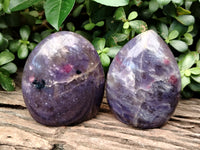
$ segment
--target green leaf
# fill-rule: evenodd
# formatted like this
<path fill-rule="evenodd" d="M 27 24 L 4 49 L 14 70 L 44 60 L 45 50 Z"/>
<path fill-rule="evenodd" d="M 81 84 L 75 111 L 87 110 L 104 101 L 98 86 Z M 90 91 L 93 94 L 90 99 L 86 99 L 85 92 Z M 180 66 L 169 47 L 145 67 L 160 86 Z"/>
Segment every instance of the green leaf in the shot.
<path fill-rule="evenodd" d="M 115 43 L 120 42 L 121 42 L 127 39 L 129 35 L 122 33 L 116 33 L 112 34 L 112 36 L 113 40 L 114 38 Z"/>
<path fill-rule="evenodd" d="M 175 49 L 180 52 L 184 52 L 188 50 L 188 45 L 184 42 L 180 40 L 172 40 L 169 42 L 171 46 Z"/>
<path fill-rule="evenodd" d="M 200 92 L 200 84 L 195 82 L 193 82 L 189 84 L 189 88 L 193 91 L 196 92 Z"/>
<path fill-rule="evenodd" d="M 126 19 L 126 15 L 123 7 L 118 7 L 120 8 L 117 8 L 114 14 L 114 19 L 116 20 L 120 20 L 125 21 Z"/>
<path fill-rule="evenodd" d="M 9 50 L 13 53 L 17 52 L 17 51 L 19 48 L 21 44 L 19 41 L 20 40 L 13 40 L 9 41 Z"/>
<path fill-rule="evenodd" d="M 200 83 L 200 75 L 192 75 L 191 78 L 195 81 L 199 83 Z"/>
<path fill-rule="evenodd" d="M 136 11 L 133 11 L 129 14 L 128 19 L 129 21 L 134 19 L 137 18 L 138 14 Z"/>
<path fill-rule="evenodd" d="M 76 0 L 47 0 L 44 5 L 45 13 L 47 20 L 58 32 L 59 28 L 66 18 L 71 11 L 74 5 L 75 1 Z"/>
<path fill-rule="evenodd" d="M 4 12 L 9 13 L 11 13 L 10 8 L 9 10 L 10 0 L 4 0 L 3 7 Z"/>
<path fill-rule="evenodd" d="M 196 45 L 196 51 L 200 53 L 200 39 L 199 39 Z"/>
<path fill-rule="evenodd" d="M 0 33 L 0 51 L 5 50 L 7 48 L 8 44 L 8 40 L 4 37 L 2 33 Z"/>
<path fill-rule="evenodd" d="M 11 74 L 16 73 L 17 69 L 17 67 L 14 63 L 10 62 L 11 63 L 8 63 L 2 66 L 1 68 L 2 68 L 9 72 L 9 74 Z"/>
<path fill-rule="evenodd" d="M 180 15 L 190 15 L 192 13 L 190 11 L 181 7 L 177 7 L 177 14 Z"/>
<path fill-rule="evenodd" d="M 168 29 L 167 25 L 163 23 L 159 23 L 157 29 L 160 35 L 165 39 L 169 38 L 168 37 Z"/>
<path fill-rule="evenodd" d="M 182 92 L 184 88 L 191 83 L 190 78 L 191 77 L 182 76 L 184 77 L 181 77 L 182 88 Z"/>
<path fill-rule="evenodd" d="M 184 35 L 183 42 L 184 40 L 187 44 L 188 45 L 192 45 L 193 43 L 193 38 L 192 34 L 188 33 L 185 33 Z"/>
<path fill-rule="evenodd" d="M 96 23 L 96 26 L 101 27 L 104 25 L 104 21 L 100 21 Z"/>
<path fill-rule="evenodd" d="M 177 17 L 176 16 L 177 21 L 186 26 L 189 26 L 194 24 L 195 20 L 195 18 L 191 15 L 182 15 Z"/>
<path fill-rule="evenodd" d="M 179 32 L 176 30 L 174 30 L 170 32 L 168 38 L 170 40 L 172 40 L 178 37 L 179 36 Z"/>
<path fill-rule="evenodd" d="M 3 89 L 7 91 L 14 91 L 15 87 L 15 83 L 14 82 L 10 77 L 6 75 L 1 72 L 0 73 L 0 83 Z"/>
<path fill-rule="evenodd" d="M 114 47 L 110 47 L 108 53 L 107 54 L 109 57 L 114 58 L 120 50 L 121 48 L 121 46 L 116 46 Z"/>
<path fill-rule="evenodd" d="M 159 2 L 158 4 L 157 0 L 151 0 L 149 3 L 149 9 L 152 13 L 153 12 L 157 11 L 159 7 Z"/>
<path fill-rule="evenodd" d="M 110 59 L 105 53 L 101 53 L 100 56 L 100 60 L 102 64 L 103 67 L 108 67 L 110 64 Z"/>
<path fill-rule="evenodd" d="M 84 6 L 82 3 L 81 5 L 80 5 L 74 9 L 74 10 L 72 14 L 73 17 L 78 17 L 80 14 Z"/>
<path fill-rule="evenodd" d="M 89 31 L 93 29 L 96 25 L 93 23 L 89 23 L 84 25 L 84 29 Z"/>
<path fill-rule="evenodd" d="M 168 2 L 169 4 L 171 0 L 157 0 L 158 3 L 163 6 L 168 4 Z"/>
<path fill-rule="evenodd" d="M 146 22 L 145 22 L 141 20 L 133 20 L 135 21 L 130 21 L 129 23 L 131 28 L 137 33 L 141 33 L 146 31 L 148 28 Z"/>
<path fill-rule="evenodd" d="M 123 24 L 123 29 L 128 29 L 129 27 L 129 22 L 128 21 Z"/>
<path fill-rule="evenodd" d="M 20 37 L 21 35 L 22 40 L 27 41 L 28 41 L 29 35 L 30 37 L 30 31 L 31 33 L 30 27 L 27 25 L 25 25 L 21 27 L 19 31 L 20 33 Z"/>
<path fill-rule="evenodd" d="M 42 31 L 41 34 L 41 38 L 44 39 L 45 38 L 52 33 L 52 30 L 44 30 L 46 31 Z"/>
<path fill-rule="evenodd" d="M 40 1 L 43 1 L 41 0 L 10 0 L 10 6 L 9 7 L 11 11 L 17 11 L 25 9 Z"/>
<path fill-rule="evenodd" d="M 172 0 L 173 3 L 180 5 L 182 5 L 184 1 L 182 0 Z"/>
<path fill-rule="evenodd" d="M 130 0 L 92 0 L 103 5 L 115 7 L 124 6 L 128 5 L 129 1 Z"/>
<path fill-rule="evenodd" d="M 190 68 L 189 70 L 191 74 L 196 75 L 200 75 L 200 67 L 192 67 L 194 68 Z"/>
<path fill-rule="evenodd" d="M 25 59 L 28 55 L 28 48 L 26 44 L 21 44 L 21 45 L 17 53 L 19 59 Z"/>
<path fill-rule="evenodd" d="M 40 34 L 36 32 L 33 34 L 32 40 L 33 38 L 33 41 L 39 43 L 42 39 Z"/>
<path fill-rule="evenodd" d="M 75 31 L 75 27 L 73 23 L 74 22 L 68 22 L 66 25 L 67 29 L 70 31 L 74 32 Z"/>
<path fill-rule="evenodd" d="M 95 38 L 92 42 L 92 43 L 96 50 L 100 50 L 104 49 L 106 41 L 104 38 Z"/>
<path fill-rule="evenodd" d="M 34 43 L 30 42 L 32 43 L 28 44 L 28 50 L 32 51 L 37 45 L 38 44 Z"/>
<path fill-rule="evenodd" d="M 195 63 L 195 62 L 199 60 L 199 54 L 197 52 L 193 51 L 191 52 L 190 50 L 188 53 L 184 54 L 184 56 L 182 58 L 178 63 L 179 69 L 182 70 L 186 70 L 192 67 Z"/>
<path fill-rule="evenodd" d="M 188 29 L 188 27 L 183 25 L 184 24 L 179 23 L 178 21 L 174 20 L 171 24 L 169 30 L 169 32 L 173 32 L 171 31 L 175 30 L 179 32 L 179 36 L 180 36 L 186 33 Z"/>
<path fill-rule="evenodd" d="M 8 51 L 4 51 L 0 53 L 0 66 L 5 64 L 14 60 L 15 58 L 14 54 Z"/>

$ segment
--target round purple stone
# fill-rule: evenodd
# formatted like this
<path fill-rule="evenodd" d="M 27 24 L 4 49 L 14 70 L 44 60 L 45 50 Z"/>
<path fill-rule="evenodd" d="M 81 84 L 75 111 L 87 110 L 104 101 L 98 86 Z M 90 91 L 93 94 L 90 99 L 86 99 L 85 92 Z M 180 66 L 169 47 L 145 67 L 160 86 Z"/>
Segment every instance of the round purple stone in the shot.
<path fill-rule="evenodd" d="M 160 127 L 166 123 L 169 119 L 173 113 L 177 105 L 180 91 L 181 89 L 181 79 L 178 66 L 174 57 L 171 51 L 168 47 L 166 43 L 161 39 L 157 33 L 152 30 L 149 30 L 137 36 L 127 43 L 119 52 L 115 58 L 110 66 L 107 76 L 106 90 L 107 92 L 107 99 L 111 109 L 117 118 L 123 122 L 139 128 L 153 128 Z"/>
<path fill-rule="evenodd" d="M 39 43 L 29 56 L 29 57 L 25 65 L 22 80 L 22 90 L 25 103 L 30 113 L 35 120 L 42 124 L 51 126 L 72 125 L 95 117 L 99 109 L 103 96 L 105 79 L 103 69 L 98 55 L 91 43 L 81 36 L 71 32 L 63 31 L 52 34 Z"/>

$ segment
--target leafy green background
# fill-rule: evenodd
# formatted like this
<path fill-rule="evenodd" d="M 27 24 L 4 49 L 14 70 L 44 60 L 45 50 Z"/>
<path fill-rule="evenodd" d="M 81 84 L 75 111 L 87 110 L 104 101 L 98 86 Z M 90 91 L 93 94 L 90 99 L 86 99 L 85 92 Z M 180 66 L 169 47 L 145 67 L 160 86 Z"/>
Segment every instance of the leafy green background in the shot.
<path fill-rule="evenodd" d="M 62 30 L 68 30 L 82 35 L 88 39 L 95 47 L 99 55 L 106 74 L 112 60 L 121 48 L 126 43 L 135 36 L 147 30 L 151 29 L 157 32 L 170 47 L 177 61 L 181 73 L 182 83 L 182 96 L 186 98 L 195 97 L 200 97 L 200 62 L 199 58 L 200 48 L 200 39 L 199 35 L 200 21 L 200 0 L 108 0 L 24 0 L 0 0 L 0 81 L 1 87 L 5 90 L 14 90 L 15 85 L 13 79 L 18 68 L 23 66 L 29 54 L 40 41 L 50 34 Z"/>

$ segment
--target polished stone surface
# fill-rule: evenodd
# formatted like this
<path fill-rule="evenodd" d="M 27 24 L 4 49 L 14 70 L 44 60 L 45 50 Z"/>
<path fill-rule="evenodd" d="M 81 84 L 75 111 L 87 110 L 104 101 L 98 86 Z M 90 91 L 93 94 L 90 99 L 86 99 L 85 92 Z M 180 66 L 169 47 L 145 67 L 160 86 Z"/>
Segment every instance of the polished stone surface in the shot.
<path fill-rule="evenodd" d="M 119 52 L 113 61 L 109 69 L 107 76 L 107 82 L 106 86 L 107 96 L 108 102 L 113 112 L 118 119 L 127 124 L 140 128 L 153 128 L 160 127 L 166 123 L 169 119 L 173 113 L 177 105 L 180 91 L 181 89 L 181 79 L 178 66 L 174 57 L 171 51 L 163 40 L 153 30 L 149 30 L 137 36 L 127 43 Z"/>
<path fill-rule="evenodd" d="M 98 112 L 103 96 L 105 79 L 103 69 L 98 55 L 91 43 L 81 36 L 72 32 L 62 31 L 53 34 L 44 39 L 31 53 L 25 65 L 22 80 L 22 90 L 25 103 L 30 113 L 35 120 L 43 124 L 52 126 L 71 125 L 76 124 L 96 116 Z"/>

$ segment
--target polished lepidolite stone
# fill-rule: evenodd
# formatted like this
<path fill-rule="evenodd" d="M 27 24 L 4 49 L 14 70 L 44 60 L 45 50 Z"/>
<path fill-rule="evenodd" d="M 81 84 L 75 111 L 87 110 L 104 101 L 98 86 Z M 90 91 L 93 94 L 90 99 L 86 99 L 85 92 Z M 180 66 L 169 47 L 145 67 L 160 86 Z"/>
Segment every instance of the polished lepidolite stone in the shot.
<path fill-rule="evenodd" d="M 81 36 L 72 32 L 62 31 L 53 34 L 44 39 L 42 42 L 37 45 L 30 55 L 25 65 L 22 80 L 22 90 L 25 103 L 30 113 L 35 120 L 42 124 L 52 126 L 73 125 L 92 118 L 97 114 L 102 100 L 105 81 L 103 69 L 98 55 L 91 43 Z"/>
<path fill-rule="evenodd" d="M 178 66 L 174 57 L 172 53 L 164 41 L 160 38 L 158 34 L 152 30 L 149 30 L 137 36 L 127 43 L 119 52 L 114 59 L 109 69 L 107 76 L 106 90 L 107 92 L 107 99 L 111 109 L 117 118 L 123 122 L 131 125 L 138 128 L 155 128 L 160 127 L 166 123 L 169 119 L 173 113 L 177 105 L 180 91 L 181 89 L 181 80 Z"/>

